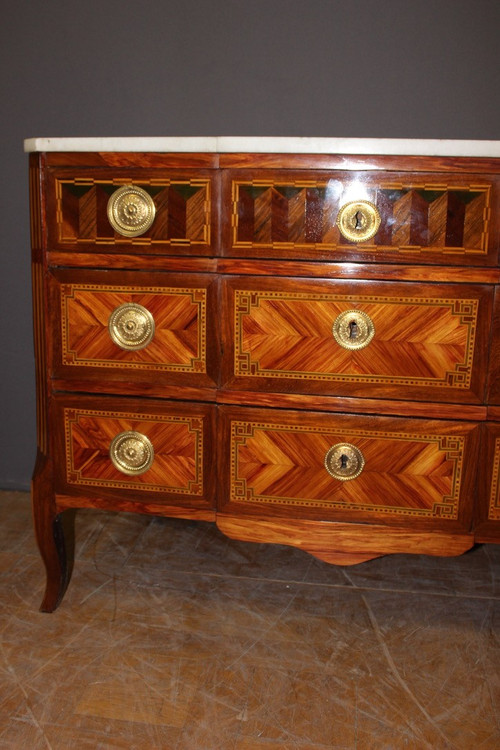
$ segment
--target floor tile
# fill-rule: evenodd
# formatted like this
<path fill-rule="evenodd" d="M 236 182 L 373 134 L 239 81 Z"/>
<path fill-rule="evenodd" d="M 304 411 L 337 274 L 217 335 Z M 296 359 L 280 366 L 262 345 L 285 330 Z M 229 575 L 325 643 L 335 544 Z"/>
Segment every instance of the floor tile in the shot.
<path fill-rule="evenodd" d="M 72 580 L 60 609 L 49 616 L 38 611 L 44 585 L 43 568 L 32 535 L 29 497 L 23 493 L 0 493 L 0 749 L 59 750 L 296 750 L 425 750 L 496 750 L 500 745 L 500 547 L 482 546 L 461 557 L 445 559 L 398 555 L 347 568 L 327 565 L 298 550 L 281 546 L 240 543 L 224 538 L 212 524 L 87 511 L 76 514 L 76 560 Z"/>

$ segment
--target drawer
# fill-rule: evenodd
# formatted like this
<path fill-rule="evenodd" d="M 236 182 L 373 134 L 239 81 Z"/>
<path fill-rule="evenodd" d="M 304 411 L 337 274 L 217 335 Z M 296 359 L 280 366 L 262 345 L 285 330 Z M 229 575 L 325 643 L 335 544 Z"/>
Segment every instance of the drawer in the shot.
<path fill-rule="evenodd" d="M 318 520 L 345 521 L 445 528 L 448 524 L 467 531 L 471 520 L 478 441 L 478 427 L 472 423 L 317 413 L 234 407 L 221 407 L 225 451 L 223 471 L 227 479 L 219 508 L 223 513 Z"/>
<path fill-rule="evenodd" d="M 500 542 L 500 423 L 490 423 L 485 425 L 481 450 L 481 465 L 479 475 L 479 488 L 475 524 L 475 534 L 477 542 Z"/>
<path fill-rule="evenodd" d="M 466 174 L 379 172 L 340 172 L 247 169 L 243 170 L 227 170 L 224 176 L 223 202 L 232 206 L 231 222 L 225 222 L 223 246 L 225 255 L 236 257 L 293 258 L 345 261 L 492 265 L 497 262 L 499 245 L 499 176 Z"/>
<path fill-rule="evenodd" d="M 496 286 L 495 293 L 494 309 L 492 323 L 492 335 L 490 347 L 489 381 L 488 388 L 488 403 L 496 406 L 500 406 L 500 286 Z"/>
<path fill-rule="evenodd" d="M 225 352 L 223 379 L 228 387 L 269 391 L 479 403 L 484 399 L 487 362 L 487 350 L 492 303 L 492 287 L 473 285 L 346 281 L 233 277 L 225 280 L 225 337 L 229 346 Z"/>
<path fill-rule="evenodd" d="M 218 232 L 217 205 L 217 184 L 213 170 L 165 170 L 112 168 L 92 169 L 50 169 L 47 175 L 47 228 L 49 249 L 68 249 L 87 253 L 92 252 L 148 253 L 173 255 L 213 255 Z"/>
<path fill-rule="evenodd" d="M 59 456 L 55 483 L 57 492 L 88 494 L 106 497 L 118 493 L 118 497 L 197 508 L 213 507 L 213 406 L 206 405 L 117 398 L 57 397 L 52 404 L 51 421 L 55 455 Z"/>
<path fill-rule="evenodd" d="M 121 382 L 126 393 L 128 387 L 137 390 L 137 384 L 213 386 L 218 376 L 217 317 L 215 313 L 216 283 L 210 275 L 172 275 L 163 273 L 90 271 L 56 270 L 50 276 L 50 319 L 53 333 L 52 370 L 54 377 L 67 379 L 66 389 L 81 388 L 81 381 L 100 383 Z"/>

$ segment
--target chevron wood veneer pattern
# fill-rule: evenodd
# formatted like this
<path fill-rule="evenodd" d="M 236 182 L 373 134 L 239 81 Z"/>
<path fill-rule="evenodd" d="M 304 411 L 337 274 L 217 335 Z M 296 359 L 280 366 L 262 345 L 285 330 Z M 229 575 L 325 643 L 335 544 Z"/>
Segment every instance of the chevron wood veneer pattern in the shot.
<path fill-rule="evenodd" d="M 442 299 L 402 298 L 367 295 L 318 294 L 307 292 L 290 292 L 235 290 L 235 373 L 241 376 L 350 381 L 463 388 L 470 387 L 479 302 L 473 299 Z M 340 313 L 353 308 L 366 312 L 374 322 L 375 336 L 366 349 L 348 350 L 338 345 L 332 336 L 332 325 Z"/>
<path fill-rule="evenodd" d="M 62 353 L 63 365 L 90 365 L 100 367 L 124 367 L 149 370 L 206 373 L 206 289 L 199 288 L 103 286 L 87 284 L 63 284 L 60 289 L 61 301 Z M 111 340 L 108 330 L 108 321 L 112 312 L 125 302 L 132 302 L 141 305 L 151 312 L 155 321 L 155 333 L 153 339 L 145 348 L 135 351 L 123 350 Z"/>
<path fill-rule="evenodd" d="M 452 253 L 466 253 L 483 254 L 487 252 L 490 205 L 490 187 L 486 185 L 448 185 L 444 184 L 388 182 L 380 185 L 361 188 L 369 194 L 369 200 L 376 204 L 382 216 L 381 228 L 371 241 L 356 246 L 361 249 L 371 247 L 403 252 L 436 248 Z M 340 191 L 336 180 L 304 180 L 271 182 L 257 179 L 252 181 L 234 181 L 232 190 L 233 210 L 233 244 L 235 248 L 276 246 L 281 248 L 315 246 L 326 249 L 353 247 L 340 233 L 335 223 L 340 207 L 344 202 L 360 197 L 354 190 L 351 198 L 344 198 L 349 191 L 348 182 L 344 193 Z"/>
<path fill-rule="evenodd" d="M 154 491 L 199 496 L 203 496 L 203 419 L 199 417 L 142 414 L 67 408 L 63 410 L 66 448 L 66 471 L 68 484 Z M 109 455 L 110 444 L 118 433 L 133 430 L 148 436 L 153 445 L 155 454 L 153 464 L 145 473 L 133 477 L 127 476 L 114 467 Z"/>
<path fill-rule="evenodd" d="M 64 531 L 74 508 L 89 508 L 214 522 L 231 539 L 256 543 L 292 545 L 330 563 L 350 566 L 387 554 L 460 555 L 477 543 L 500 541 L 500 161 L 497 144 L 486 147 L 487 157 L 434 155 L 306 153 L 313 143 L 298 152 L 193 152 L 177 152 L 48 151 L 31 156 L 32 260 L 38 415 L 38 452 L 33 478 L 33 507 L 36 537 L 47 574 L 42 611 L 53 611 L 62 600 L 73 566 L 72 538 Z M 127 237 L 114 230 L 108 218 L 109 198 L 124 185 L 144 189 L 155 203 L 154 222 L 141 236 Z M 353 240 L 368 236 L 372 217 L 375 234 L 364 242 L 347 241 L 337 225 L 342 206 L 357 201 L 373 203 L 381 216 L 371 216 L 371 207 L 353 207 L 349 220 Z M 120 208 L 133 224 L 133 199 Z"/>
<path fill-rule="evenodd" d="M 305 424 L 291 425 L 234 420 L 231 424 L 231 501 L 247 504 L 291 505 L 340 511 L 358 511 L 440 519 L 453 519 L 457 518 L 464 454 L 464 438 L 460 436 L 413 434 L 404 430 L 388 433 L 372 430 L 353 430 L 338 428 L 319 428 Z M 339 442 L 353 443 L 363 452 L 366 463 L 361 475 L 350 481 L 340 481 L 331 477 L 324 466 L 325 456 L 330 447 Z"/>

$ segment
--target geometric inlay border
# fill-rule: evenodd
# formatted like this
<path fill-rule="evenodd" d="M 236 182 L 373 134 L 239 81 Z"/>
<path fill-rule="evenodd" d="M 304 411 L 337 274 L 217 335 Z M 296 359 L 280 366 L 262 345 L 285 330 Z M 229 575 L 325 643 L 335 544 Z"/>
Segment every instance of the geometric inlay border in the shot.
<path fill-rule="evenodd" d="M 495 446 L 493 462 L 493 469 L 489 501 L 488 520 L 500 520 L 500 441 L 500 437 L 497 437 L 495 441 Z"/>
<path fill-rule="evenodd" d="M 63 243 L 94 244 L 105 245 L 128 244 L 148 246 L 169 245 L 175 246 L 210 245 L 211 237 L 211 180 L 207 178 L 171 179 L 165 177 L 148 179 L 143 177 L 134 185 L 139 186 L 151 195 L 157 205 L 157 217 L 147 235 L 135 237 L 126 237 L 115 235 L 108 222 L 104 233 L 99 233 L 100 225 L 92 210 L 90 216 L 84 218 L 85 226 L 93 228 L 94 236 L 88 237 L 80 236 L 80 233 L 65 235 L 64 206 L 64 189 L 82 191 L 86 189 L 102 191 L 110 196 L 115 189 L 133 182 L 130 178 L 100 179 L 88 178 L 55 179 L 56 215 L 56 223 L 58 231 L 58 242 Z M 185 236 L 177 227 L 174 220 L 168 221 L 169 204 L 168 191 L 172 188 L 180 193 L 192 193 L 194 197 L 185 197 L 185 209 L 189 215 L 186 221 Z M 156 226 L 160 223 L 172 223 L 172 228 L 168 230 L 171 236 L 166 236 L 165 230 L 160 237 L 155 237 Z"/>
<path fill-rule="evenodd" d="M 66 479 L 69 484 L 125 489 L 144 490 L 155 492 L 166 492 L 184 495 L 204 496 L 203 468 L 203 417 L 199 416 L 156 415 L 153 417 L 149 414 L 131 413 L 86 409 L 64 408 L 64 422 L 66 457 Z M 135 476 L 135 481 L 124 475 L 124 480 L 113 480 L 94 478 L 87 478 L 81 475 L 81 470 L 75 469 L 74 462 L 72 432 L 79 419 L 86 416 L 95 418 L 126 419 L 134 421 L 148 422 L 152 424 L 167 423 L 185 425 L 189 432 L 193 434 L 194 448 L 194 478 L 188 481 L 185 486 L 180 486 L 143 482 L 144 475 Z"/>
<path fill-rule="evenodd" d="M 344 193 L 340 180 L 268 180 L 257 179 L 253 180 L 232 180 L 232 241 L 234 249 L 271 248 L 284 250 L 304 249 L 353 251 L 353 245 L 345 243 L 336 226 L 337 215 L 342 204 L 348 200 L 361 199 L 355 187 L 347 183 L 348 192 Z M 425 196 L 424 204 L 430 203 L 428 209 L 439 224 L 441 238 L 437 244 L 408 241 L 396 236 L 392 245 L 380 240 L 377 235 L 371 242 L 358 243 L 357 252 L 388 251 L 392 254 L 441 252 L 446 254 L 485 255 L 488 251 L 491 193 L 491 186 L 486 184 L 457 185 L 428 182 L 407 182 L 391 181 L 371 186 L 363 186 L 363 200 L 368 189 L 368 200 L 378 205 L 380 195 L 382 204 L 415 193 Z M 256 225 L 261 232 L 263 225 L 272 223 L 273 195 L 281 205 L 279 211 L 283 211 L 283 204 L 288 205 L 289 217 L 293 227 L 291 234 L 298 235 L 291 239 L 284 239 L 244 240 L 239 236 L 242 219 L 241 189 L 253 193 L 270 192 L 267 205 L 256 208 Z M 443 240 L 449 218 L 446 210 L 441 207 L 434 210 L 430 207 L 433 202 L 445 199 L 453 194 L 464 197 L 468 194 L 480 201 L 480 206 L 468 220 L 474 235 L 474 246 L 464 246 Z M 309 206 L 296 204 L 298 194 L 313 195 L 313 235 L 318 233 L 322 236 L 311 240 L 304 237 L 304 224 L 308 222 Z M 411 222 L 411 215 L 404 207 L 402 224 L 407 229 Z"/>
<path fill-rule="evenodd" d="M 404 516 L 453 520 L 458 517 L 459 501 L 463 468 L 465 438 L 461 436 L 432 435 L 359 429 L 347 430 L 339 428 L 319 428 L 306 425 L 285 425 L 272 423 L 231 420 L 231 448 L 230 465 L 231 475 L 230 500 L 239 503 L 263 503 L 276 505 L 297 505 L 303 507 L 333 509 L 375 513 L 388 513 Z M 451 462 L 453 467 L 450 492 L 442 497 L 441 501 L 433 504 L 432 508 L 412 508 L 400 506 L 356 504 L 344 502 L 297 498 L 293 496 L 281 497 L 255 493 L 246 480 L 239 475 L 238 457 L 239 449 L 259 430 L 277 432 L 319 433 L 331 436 L 333 443 L 340 438 L 344 441 L 348 441 L 352 438 L 370 438 L 380 440 L 410 441 L 436 446 L 439 451 L 443 452 L 446 460 Z"/>
<path fill-rule="evenodd" d="M 407 297 L 403 298 L 387 297 L 372 295 L 345 295 L 302 292 L 291 293 L 269 291 L 235 290 L 234 317 L 235 336 L 234 371 L 237 376 L 252 377 L 289 378 L 305 380 L 311 379 L 332 382 L 355 382 L 373 384 L 458 388 L 466 389 L 470 387 L 476 335 L 479 303 L 477 299 L 427 299 Z M 349 306 L 367 303 L 383 304 L 388 306 L 407 305 L 430 307 L 448 308 L 451 315 L 459 318 L 460 324 L 466 327 L 467 336 L 463 360 L 455 363 L 455 369 L 445 373 L 442 378 L 434 377 L 403 376 L 347 373 L 327 373 L 304 370 L 264 369 L 258 360 L 252 360 L 250 352 L 243 350 L 243 317 L 251 313 L 252 307 L 259 307 L 262 300 L 276 300 L 291 302 L 304 300 L 342 302 Z"/>
<path fill-rule="evenodd" d="M 61 284 L 61 311 L 62 361 L 64 365 L 89 366 L 107 368 L 127 368 L 137 370 L 144 370 L 192 373 L 200 374 L 206 372 L 206 319 L 207 293 L 205 288 L 151 287 L 141 287 L 115 286 L 105 287 L 101 285 L 81 284 Z M 103 359 L 80 357 L 69 345 L 69 327 L 68 322 L 70 318 L 68 305 L 78 291 L 89 291 L 96 295 L 112 293 L 122 293 L 134 295 L 143 294 L 169 296 L 187 296 L 191 304 L 195 305 L 197 309 L 197 355 L 188 363 L 171 363 L 159 361 L 149 362 L 142 361 L 132 353 L 130 360 L 122 358 L 118 359 Z M 142 360 L 147 352 L 147 347 L 141 351 Z"/>

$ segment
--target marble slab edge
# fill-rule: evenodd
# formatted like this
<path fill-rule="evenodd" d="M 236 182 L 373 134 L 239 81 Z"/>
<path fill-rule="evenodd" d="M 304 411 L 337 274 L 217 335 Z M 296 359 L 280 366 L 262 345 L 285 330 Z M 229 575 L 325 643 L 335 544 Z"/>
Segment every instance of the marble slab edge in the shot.
<path fill-rule="evenodd" d="M 280 153 L 380 155 L 411 156 L 500 157 L 500 141 L 488 140 L 409 139 L 385 138 L 263 137 L 223 136 L 201 137 L 93 137 L 29 138 L 24 141 L 24 152 L 155 152 L 159 153 L 178 152 L 207 153 Z"/>

